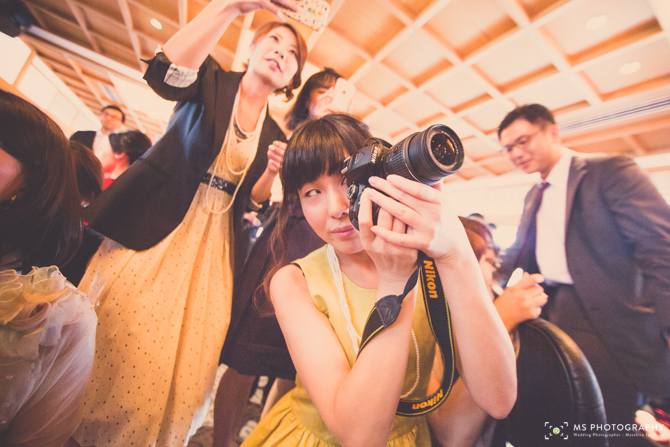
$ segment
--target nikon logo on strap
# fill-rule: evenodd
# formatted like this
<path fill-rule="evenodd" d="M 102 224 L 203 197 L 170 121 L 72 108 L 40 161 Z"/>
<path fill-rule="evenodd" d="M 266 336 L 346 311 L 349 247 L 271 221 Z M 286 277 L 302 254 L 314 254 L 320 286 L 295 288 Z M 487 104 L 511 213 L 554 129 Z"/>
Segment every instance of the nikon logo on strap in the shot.
<path fill-rule="evenodd" d="M 431 298 L 438 298 L 438 294 L 437 290 L 436 279 L 437 272 L 435 270 L 433 261 L 430 259 L 423 259 L 423 270 L 425 277 L 425 283 L 426 289 L 424 289 L 424 293 L 428 295 L 430 299 Z"/>
<path fill-rule="evenodd" d="M 441 389 L 439 389 L 436 395 L 429 400 L 418 403 L 412 404 L 412 410 L 416 410 L 425 409 L 431 407 L 428 411 L 432 410 L 432 407 L 437 406 L 441 400 L 444 395 L 444 391 Z"/>
<path fill-rule="evenodd" d="M 379 300 L 371 312 L 364 328 L 359 355 L 370 340 L 386 327 L 393 323 L 399 312 L 402 301 L 409 291 L 413 289 L 420 277 L 428 322 L 434 337 L 438 344 L 444 367 L 442 382 L 440 388 L 430 396 L 420 399 L 400 399 L 396 414 L 404 416 L 417 416 L 425 414 L 435 409 L 445 401 L 449 394 L 456 378 L 455 363 L 455 353 L 450 313 L 438 273 L 435 268 L 434 260 L 420 252 L 420 267 L 410 277 L 403 293 L 399 296 L 390 295 Z M 394 317 L 386 314 L 394 314 Z"/>

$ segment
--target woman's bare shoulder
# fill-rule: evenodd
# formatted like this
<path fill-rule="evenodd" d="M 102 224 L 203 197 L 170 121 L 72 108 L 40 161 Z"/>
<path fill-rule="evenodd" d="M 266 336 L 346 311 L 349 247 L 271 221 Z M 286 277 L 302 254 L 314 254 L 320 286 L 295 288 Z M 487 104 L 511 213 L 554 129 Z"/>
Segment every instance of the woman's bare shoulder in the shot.
<path fill-rule="evenodd" d="M 272 278 L 270 284 L 270 291 L 273 303 L 277 304 L 278 301 L 293 301 L 304 296 L 309 298 L 309 294 L 305 277 L 300 267 L 294 264 L 288 264 L 277 271 Z"/>

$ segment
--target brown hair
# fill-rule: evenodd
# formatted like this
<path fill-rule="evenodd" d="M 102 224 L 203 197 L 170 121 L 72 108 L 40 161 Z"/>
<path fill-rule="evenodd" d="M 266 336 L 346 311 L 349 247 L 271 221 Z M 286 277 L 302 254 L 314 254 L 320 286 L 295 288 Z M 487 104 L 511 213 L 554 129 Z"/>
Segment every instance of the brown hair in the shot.
<path fill-rule="evenodd" d="M 298 95 L 293 105 L 287 114 L 285 118 L 287 129 L 293 131 L 300 123 L 309 118 L 309 110 L 311 97 L 311 93 L 318 88 L 329 88 L 335 85 L 338 78 L 343 77 L 332 68 L 323 68 L 325 69 L 312 75 L 305 83 Z"/>
<path fill-rule="evenodd" d="M 487 249 L 492 249 L 493 245 L 492 234 L 486 225 L 478 221 L 464 217 L 459 216 L 459 218 L 465 228 L 468 239 L 476 256 L 477 260 L 480 260 L 485 253 Z"/>
<path fill-rule="evenodd" d="M 293 91 L 301 85 L 301 74 L 307 58 L 308 52 L 307 46 L 301 34 L 291 25 L 287 23 L 273 21 L 265 24 L 258 29 L 254 35 L 251 42 L 252 45 L 256 43 L 258 39 L 264 36 L 274 29 L 280 27 L 284 27 L 290 30 L 296 38 L 298 50 L 297 60 L 298 64 L 297 70 L 290 83 L 286 86 L 274 92 L 277 94 L 283 93 L 285 96 L 287 101 L 293 98 Z"/>
<path fill-rule="evenodd" d="M 33 266 L 63 265 L 72 257 L 81 242 L 82 232 L 81 208 L 76 180 L 74 163 L 68 140 L 56 123 L 33 104 L 11 93 L 0 90 L 0 147 L 20 162 L 24 185 L 14 201 L 0 204 L 0 257 L 12 253 L 18 254 L 17 269 L 28 269 Z"/>
<path fill-rule="evenodd" d="M 69 141 L 70 147 L 74 161 L 80 201 L 90 203 L 103 191 L 103 169 L 100 160 L 94 155 L 93 151 L 83 144 L 76 141 Z"/>

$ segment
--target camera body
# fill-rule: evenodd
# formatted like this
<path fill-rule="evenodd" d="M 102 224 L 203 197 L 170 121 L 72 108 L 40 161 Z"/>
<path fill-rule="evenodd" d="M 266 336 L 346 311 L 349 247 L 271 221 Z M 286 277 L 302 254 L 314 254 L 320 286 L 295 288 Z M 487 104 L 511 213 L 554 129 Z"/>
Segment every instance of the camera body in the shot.
<path fill-rule="evenodd" d="M 350 202 L 349 217 L 354 227 L 358 229 L 358 214 L 360 207 L 360 198 L 365 188 L 369 186 L 368 180 L 372 175 L 384 178 L 393 174 L 428 185 L 434 185 L 445 177 L 458 171 L 463 164 L 464 154 L 462 143 L 456 133 L 447 126 L 437 124 L 429 127 L 424 131 L 412 134 L 393 146 L 381 139 L 373 138 L 366 142 L 366 147 L 344 160 L 342 172 L 345 176 L 348 187 L 348 197 Z M 376 205 L 373 211 L 375 222 L 378 209 Z"/>

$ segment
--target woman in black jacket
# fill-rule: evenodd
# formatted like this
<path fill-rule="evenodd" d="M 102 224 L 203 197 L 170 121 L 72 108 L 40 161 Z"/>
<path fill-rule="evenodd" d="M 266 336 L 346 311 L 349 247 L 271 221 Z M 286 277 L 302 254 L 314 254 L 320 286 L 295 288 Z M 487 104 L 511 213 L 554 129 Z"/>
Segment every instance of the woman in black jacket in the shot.
<path fill-rule="evenodd" d="M 85 418 L 74 438 L 81 444 L 148 445 L 185 445 L 203 420 L 230 317 L 234 264 L 243 260 L 244 241 L 234 238 L 244 210 L 267 200 L 281 161 L 282 151 L 267 149 L 274 140 L 285 140 L 282 132 L 267 112 L 267 96 L 280 91 L 291 97 L 293 89 L 300 85 L 300 73 L 306 57 L 306 46 L 296 30 L 286 23 L 272 22 L 260 28 L 252 41 L 247 71 L 243 73 L 226 72 L 208 55 L 230 23 L 239 15 L 264 8 L 277 13 L 277 6 L 268 1 L 214 0 L 193 20 L 173 36 L 150 62 L 144 78 L 159 95 L 177 102 L 165 135 L 120 177 L 87 209 L 86 217 L 92 228 L 106 236 L 80 284 L 81 289 L 105 287 L 100 299 L 95 368 L 84 399 Z M 294 9 L 294 2 L 282 0 L 281 5 Z"/>

